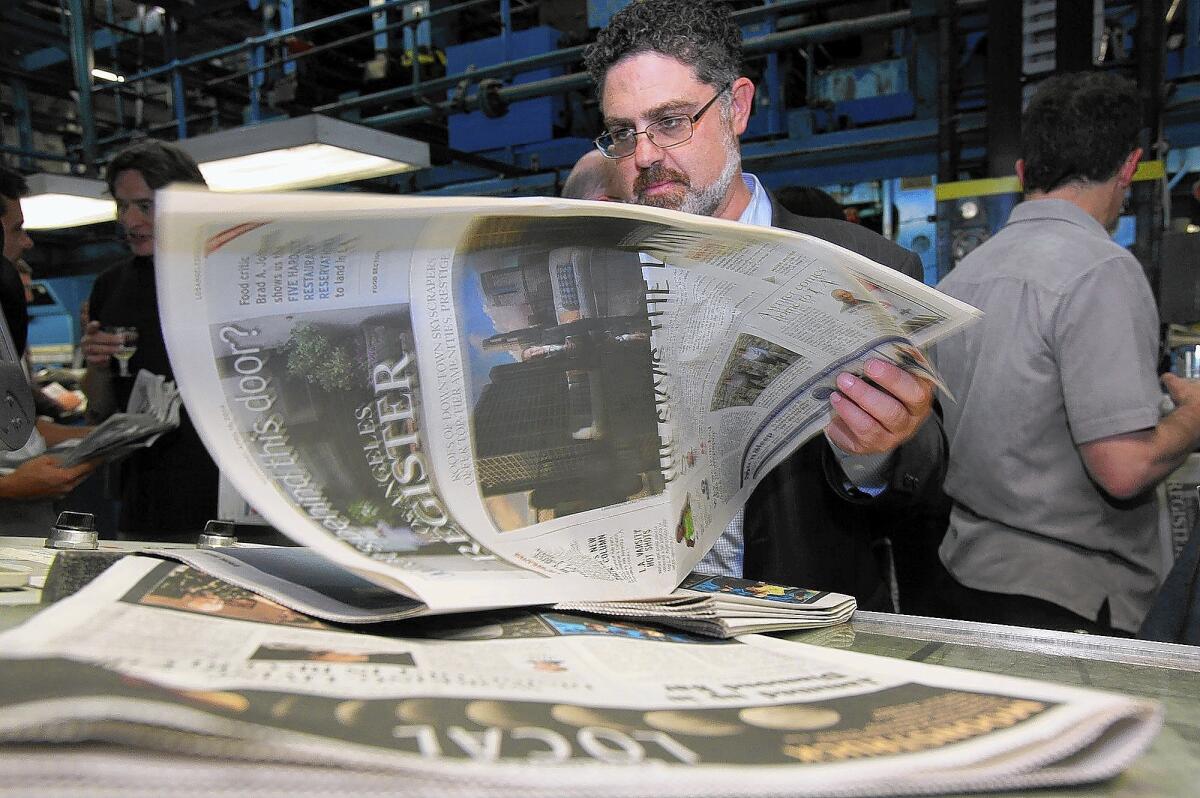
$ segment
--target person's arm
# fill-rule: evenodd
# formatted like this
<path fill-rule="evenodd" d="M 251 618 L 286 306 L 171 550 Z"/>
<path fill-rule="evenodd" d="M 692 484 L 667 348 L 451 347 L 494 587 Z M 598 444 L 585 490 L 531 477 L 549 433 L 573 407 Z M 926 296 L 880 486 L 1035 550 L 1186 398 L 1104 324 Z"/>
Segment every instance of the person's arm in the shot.
<path fill-rule="evenodd" d="M 1106 493 L 1118 500 L 1130 499 L 1153 487 L 1183 463 L 1186 458 L 1200 443 L 1200 382 L 1180 378 L 1173 374 L 1165 374 L 1162 380 L 1176 406 L 1174 411 L 1162 419 L 1156 427 L 1107 437 L 1081 444 L 1079 449 L 1089 474 Z"/>
<path fill-rule="evenodd" d="M 42 455 L 23 463 L 11 473 L 0 477 L 0 499 L 15 500 L 29 500 L 62 497 L 69 493 L 95 469 L 99 461 L 89 461 L 70 468 L 61 467 L 57 458 L 52 455 Z"/>
<path fill-rule="evenodd" d="M 838 496 L 855 503 L 884 501 L 889 504 L 906 504 L 940 487 L 947 461 L 947 444 L 938 414 L 934 413 L 934 385 L 886 361 L 872 359 L 867 363 L 866 372 L 873 384 L 848 374 L 838 375 L 840 393 L 832 395 L 835 417 L 825 431 L 828 444 L 823 461 L 827 481 Z"/>
<path fill-rule="evenodd" d="M 870 503 L 891 506 L 906 506 L 914 502 L 930 500 L 939 494 L 948 461 L 948 447 L 939 412 L 931 413 L 911 437 L 886 455 L 866 456 L 846 456 L 831 444 L 827 446 L 823 458 L 823 466 L 827 481 L 835 494 L 852 503 Z M 865 466 L 861 471 L 855 470 L 858 465 Z"/>
<path fill-rule="evenodd" d="M 872 495 L 877 495 L 886 488 L 891 475 L 895 454 L 894 450 L 882 454 L 856 455 L 846 452 L 829 441 L 829 448 L 844 477 L 844 481 L 857 490 Z"/>
<path fill-rule="evenodd" d="M 37 423 L 38 432 L 42 435 L 46 442 L 47 446 L 54 446 L 66 440 L 86 437 L 94 428 L 90 426 L 72 426 L 59 424 L 47 419 L 39 419 Z"/>
<path fill-rule="evenodd" d="M 111 370 L 111 358 L 118 349 L 119 337 L 101 331 L 99 321 L 89 321 L 82 339 L 82 347 L 87 367 L 82 383 L 83 390 L 88 399 L 87 417 L 90 422 L 97 423 L 107 418 L 117 411 L 113 376 Z"/>

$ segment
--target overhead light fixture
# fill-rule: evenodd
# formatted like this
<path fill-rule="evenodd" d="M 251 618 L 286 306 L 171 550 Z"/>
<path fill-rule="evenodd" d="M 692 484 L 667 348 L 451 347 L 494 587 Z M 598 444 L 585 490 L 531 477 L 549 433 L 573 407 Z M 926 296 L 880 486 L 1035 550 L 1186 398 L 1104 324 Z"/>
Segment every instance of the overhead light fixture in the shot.
<path fill-rule="evenodd" d="M 103 181 L 67 175 L 41 173 L 28 176 L 29 194 L 20 200 L 25 222 L 25 228 L 33 230 L 65 228 L 110 221 L 116 218 L 115 202 L 107 195 L 107 186 Z"/>
<path fill-rule="evenodd" d="M 430 163 L 429 147 L 426 143 L 321 115 L 307 115 L 179 140 L 176 144 L 195 158 L 210 188 L 215 191 L 263 191 L 320 187 L 383 176 L 428 167 Z"/>
<path fill-rule="evenodd" d="M 107 70 L 99 68 L 93 68 L 91 71 L 91 75 L 96 78 L 108 81 L 121 83 L 125 82 L 125 78 L 122 76 Z"/>

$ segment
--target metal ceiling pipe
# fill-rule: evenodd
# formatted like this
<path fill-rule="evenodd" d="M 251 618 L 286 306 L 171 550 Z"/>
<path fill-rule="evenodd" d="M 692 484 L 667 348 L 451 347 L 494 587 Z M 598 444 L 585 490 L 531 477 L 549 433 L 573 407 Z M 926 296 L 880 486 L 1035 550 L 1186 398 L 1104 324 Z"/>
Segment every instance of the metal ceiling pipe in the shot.
<path fill-rule="evenodd" d="M 78 113 L 82 136 L 82 159 L 83 165 L 88 174 L 94 174 L 97 149 L 94 109 L 92 99 L 92 79 L 93 55 L 88 27 L 88 13 L 89 9 L 85 9 L 83 0 L 68 0 L 69 17 L 68 22 L 72 59 L 72 68 L 78 96 Z"/>
<path fill-rule="evenodd" d="M 459 73 L 413 85 L 384 90 L 315 107 L 313 113 L 337 114 L 342 111 L 366 105 L 407 99 L 425 93 L 452 89 L 464 80 L 473 82 L 492 77 L 507 77 L 524 72 L 554 66 L 579 63 L 589 45 L 584 44 L 474 69 L 469 72 Z M 783 0 L 779 2 L 733 12 L 732 17 L 741 24 L 752 23 L 768 17 L 838 5 L 846 0 Z M 825 29 L 824 24 L 795 30 Z M 828 23 L 835 26 L 843 23 Z M 863 20 L 850 20 L 857 23 Z"/>
<path fill-rule="evenodd" d="M 523 72 L 554 66 L 576 63 L 581 60 L 588 45 L 578 45 L 572 47 L 475 69 L 466 72 L 426 81 L 418 85 L 398 87 L 319 106 L 313 108 L 314 113 L 333 114 L 365 105 L 406 99 L 425 93 L 452 89 L 465 79 L 474 82 L 491 77 L 505 77 Z"/>
<path fill-rule="evenodd" d="M 456 112 L 480 110 L 480 93 L 476 92 L 463 100 L 452 100 L 421 107 L 392 112 L 362 119 L 361 124 L 384 128 L 407 125 Z M 501 100 L 508 103 L 564 93 L 571 90 L 584 89 L 592 85 L 591 77 L 586 73 L 575 73 L 502 88 L 496 92 Z"/>
<path fill-rule="evenodd" d="M 911 23 L 912 11 L 904 10 L 853 20 L 838 21 L 759 36 L 745 41 L 743 47 L 745 55 L 758 55 L 800 45 L 826 41 L 858 33 L 891 29 Z M 465 99 L 456 99 L 419 107 L 363 118 L 361 124 L 386 128 L 403 126 L 462 110 L 479 110 L 479 95 L 478 91 Z M 497 92 L 500 98 L 509 103 L 521 100 L 557 94 L 591 85 L 592 81 L 588 73 L 576 73 L 502 88 Z M 976 0 L 975 5 L 982 5 L 985 0 Z"/>
<path fill-rule="evenodd" d="M 368 14 L 378 13 L 407 4 L 412 0 L 385 0 L 379 5 L 362 7 L 289 28 L 248 38 L 241 42 L 191 56 L 125 77 L 124 85 L 163 75 L 175 69 L 181 69 L 199 64 L 213 59 L 235 54 L 248 49 L 273 43 L 286 38 L 346 21 Z M 465 0 L 460 3 L 433 11 L 421 19 L 426 20 L 442 15 L 459 11 L 468 7 L 496 0 Z M 95 86 L 92 91 L 101 91 L 112 88 L 111 84 Z"/>

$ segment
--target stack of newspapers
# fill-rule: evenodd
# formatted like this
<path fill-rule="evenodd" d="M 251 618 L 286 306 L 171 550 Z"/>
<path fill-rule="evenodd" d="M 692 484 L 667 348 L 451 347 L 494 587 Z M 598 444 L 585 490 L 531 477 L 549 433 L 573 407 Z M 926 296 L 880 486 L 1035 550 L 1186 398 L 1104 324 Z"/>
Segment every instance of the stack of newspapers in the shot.
<path fill-rule="evenodd" d="M 1148 746 L 1163 721 L 1158 704 L 1122 696 L 821 649 L 745 632 L 839 623 L 854 611 L 853 598 L 821 591 L 691 574 L 767 472 L 827 425 L 837 376 L 881 359 L 938 383 L 923 348 L 976 319 L 978 311 L 857 254 L 800 234 L 637 206 L 547 199 L 415 198 L 344 192 L 250 195 L 171 189 L 156 194 L 156 276 L 166 342 L 187 413 L 223 473 L 254 510 L 300 546 L 163 552 L 122 558 L 79 591 L 0 637 L 0 787 L 19 794 L 366 794 L 508 796 L 725 796 L 926 794 L 1086 783 L 1116 775 Z"/>
<path fill-rule="evenodd" d="M 373 634 L 319 620 L 176 562 L 133 555 L 116 562 L 80 592 L 47 607 L 25 624 L 0 635 L 0 787 L 12 795 L 405 795 L 663 796 L 896 795 L 1044 787 L 1097 781 L 1118 774 L 1147 747 L 1162 724 L 1161 709 L 1153 702 L 1106 693 L 858 654 L 754 635 L 723 641 L 631 622 L 550 610 L 517 609 L 414 619 Z"/>
<path fill-rule="evenodd" d="M 371 624 L 432 615 L 430 607 L 372 583 L 302 547 L 230 547 L 215 549 L 160 548 L 148 545 L 142 552 L 184 562 L 197 570 L 316 618 L 344 624 Z M 559 602 L 554 609 L 617 617 L 668 626 L 711 637 L 726 638 L 747 633 L 829 626 L 849 619 L 857 606 L 853 596 L 729 577 L 691 574 L 669 595 L 619 601 Z"/>
<path fill-rule="evenodd" d="M 555 605 L 556 609 L 635 619 L 673 627 L 703 635 L 726 638 L 749 633 L 801 629 L 829 626 L 849 620 L 856 608 L 856 601 L 852 596 L 723 576 L 712 576 L 694 573 L 686 577 L 671 595 L 665 597 L 605 602 L 563 602 Z"/>

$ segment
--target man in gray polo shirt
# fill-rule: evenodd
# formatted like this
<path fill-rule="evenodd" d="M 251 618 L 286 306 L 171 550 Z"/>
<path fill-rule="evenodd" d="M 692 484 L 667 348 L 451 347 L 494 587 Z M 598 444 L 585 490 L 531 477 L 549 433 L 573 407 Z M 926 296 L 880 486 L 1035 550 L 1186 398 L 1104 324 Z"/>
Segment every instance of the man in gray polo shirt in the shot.
<path fill-rule="evenodd" d="M 1027 194 L 1004 228 L 967 257 L 937 287 L 986 311 L 984 320 L 936 347 L 936 362 L 957 402 L 946 405 L 945 424 L 951 450 L 945 488 L 954 505 L 939 555 L 949 573 L 938 590 L 941 614 L 963 619 L 1109 634 L 1136 632 L 1158 585 L 1157 515 L 1152 489 L 1200 443 L 1200 386 L 1167 374 L 1162 381 L 1178 408 L 1160 419 L 1161 388 L 1156 371 L 1159 323 L 1155 302 L 1139 262 L 1109 237 L 1143 151 L 1136 147 L 1141 105 L 1134 84 L 1113 74 L 1093 73 L 1054 76 L 1039 87 L 1024 116 L 1018 173 Z"/>

